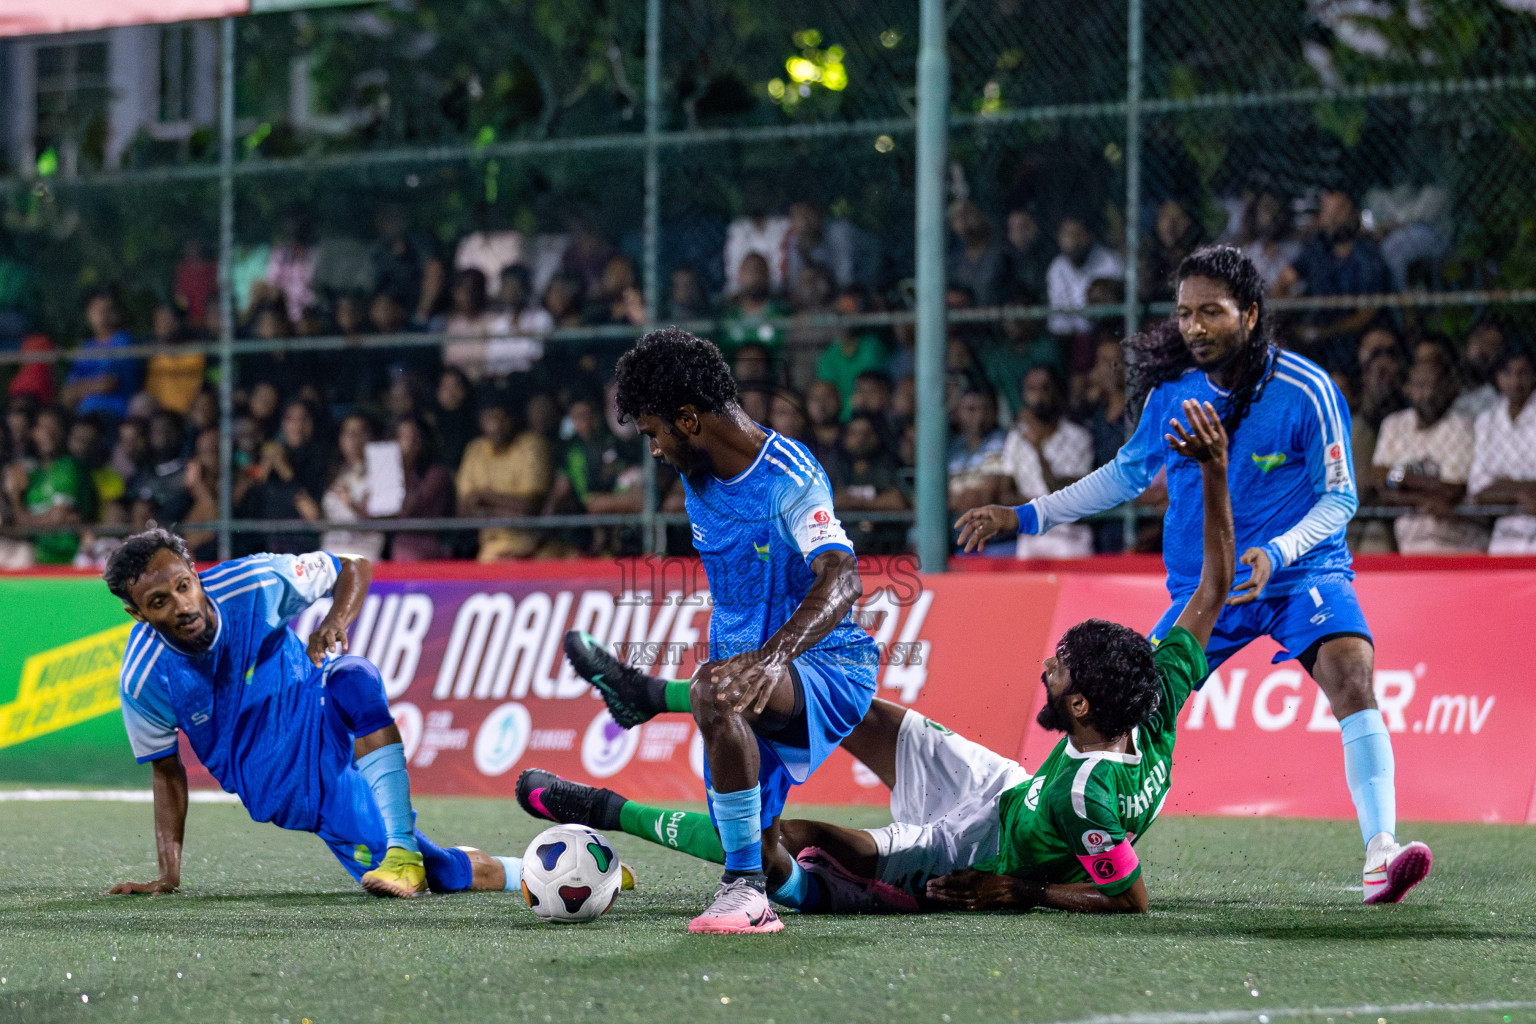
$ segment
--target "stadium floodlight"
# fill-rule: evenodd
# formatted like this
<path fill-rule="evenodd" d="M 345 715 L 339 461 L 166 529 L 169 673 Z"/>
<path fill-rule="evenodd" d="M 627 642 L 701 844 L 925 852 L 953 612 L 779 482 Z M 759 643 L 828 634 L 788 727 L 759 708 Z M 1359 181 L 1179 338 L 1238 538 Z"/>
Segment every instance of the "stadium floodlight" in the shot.
<path fill-rule="evenodd" d="M 133 24 L 181 22 L 247 14 L 357 4 L 363 0 L 71 0 L 67 4 L 54 0 L 0 0 L 0 36 L 20 36 L 93 30 Z"/>

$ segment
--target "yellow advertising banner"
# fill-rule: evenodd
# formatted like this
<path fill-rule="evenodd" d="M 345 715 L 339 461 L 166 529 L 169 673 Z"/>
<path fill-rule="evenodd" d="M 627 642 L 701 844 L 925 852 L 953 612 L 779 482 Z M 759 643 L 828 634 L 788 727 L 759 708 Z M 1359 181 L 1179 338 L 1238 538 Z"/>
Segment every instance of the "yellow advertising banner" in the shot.
<path fill-rule="evenodd" d="M 127 622 L 26 658 L 17 695 L 14 701 L 0 706 L 0 750 L 114 711 L 119 707 L 119 671 L 133 622 Z"/>

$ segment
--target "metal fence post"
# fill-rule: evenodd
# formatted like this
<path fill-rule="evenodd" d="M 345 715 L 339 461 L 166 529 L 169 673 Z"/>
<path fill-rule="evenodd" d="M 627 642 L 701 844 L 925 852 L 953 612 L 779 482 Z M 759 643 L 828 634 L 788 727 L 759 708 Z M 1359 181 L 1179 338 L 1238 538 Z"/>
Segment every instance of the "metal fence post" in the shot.
<path fill-rule="evenodd" d="M 660 101 L 661 0 L 647 0 L 645 59 L 645 134 L 643 256 L 643 285 L 647 330 L 656 324 L 659 314 L 659 237 L 660 200 L 659 163 Z M 656 519 L 658 502 L 656 466 L 647 449 L 642 457 L 644 500 L 642 516 L 642 531 L 646 550 L 659 553 L 665 546 L 665 534 Z"/>
<path fill-rule="evenodd" d="M 950 537 L 947 502 L 945 385 L 944 378 L 945 323 L 944 210 L 949 104 L 949 73 L 944 0 L 922 0 L 920 45 L 917 69 L 916 204 L 916 372 L 917 408 L 916 497 L 917 549 L 922 570 L 939 573 L 946 568 Z"/>
<path fill-rule="evenodd" d="M 1128 9 L 1127 81 L 1126 90 L 1126 135 L 1125 162 L 1126 172 L 1124 314 L 1124 334 L 1128 339 L 1139 328 L 1139 239 L 1141 196 L 1141 121 L 1143 42 L 1142 0 L 1129 0 Z"/>
<path fill-rule="evenodd" d="M 232 554 L 232 538 L 229 522 L 232 517 L 233 393 L 234 362 L 232 348 L 235 324 L 235 303 L 233 274 L 235 89 L 235 17 L 226 15 L 220 22 L 220 222 L 218 264 L 220 321 L 219 344 L 220 375 L 219 390 L 219 523 L 217 547 L 219 560 L 228 560 Z"/>

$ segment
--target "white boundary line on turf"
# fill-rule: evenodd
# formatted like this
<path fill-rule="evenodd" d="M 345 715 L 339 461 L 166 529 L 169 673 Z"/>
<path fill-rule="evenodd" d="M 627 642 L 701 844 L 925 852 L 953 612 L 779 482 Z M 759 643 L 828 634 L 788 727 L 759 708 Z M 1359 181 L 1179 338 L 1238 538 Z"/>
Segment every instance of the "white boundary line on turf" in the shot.
<path fill-rule="evenodd" d="M 0 791 L 0 802 L 35 802 L 90 801 L 138 803 L 153 803 L 153 794 L 151 790 L 129 790 L 113 789 L 91 790 L 67 789 L 24 789 L 22 790 Z M 228 804 L 239 804 L 239 798 L 235 795 L 216 790 L 193 790 L 188 793 L 189 803 Z"/>
<path fill-rule="evenodd" d="M 1344 1018 L 1346 1014 L 1361 1015 L 1398 1015 L 1436 1012 L 1443 1013 L 1465 1013 L 1536 1009 L 1536 1001 L 1490 1001 L 1474 1003 L 1442 1003 L 1424 1001 L 1404 1004 L 1365 1004 L 1349 1007 L 1313 1007 L 1257 1008 L 1248 1010 L 1178 1011 L 1132 1014 L 1099 1015 L 1068 1021 L 1058 1021 L 1053 1024 L 1246 1024 L 1264 1019 L 1271 1021 L 1283 1018 L 1310 1017 Z"/>

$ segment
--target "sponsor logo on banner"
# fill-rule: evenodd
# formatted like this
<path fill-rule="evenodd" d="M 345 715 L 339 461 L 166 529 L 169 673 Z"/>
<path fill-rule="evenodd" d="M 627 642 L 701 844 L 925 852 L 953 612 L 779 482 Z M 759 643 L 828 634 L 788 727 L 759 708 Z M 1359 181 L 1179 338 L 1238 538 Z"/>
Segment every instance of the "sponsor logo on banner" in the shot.
<path fill-rule="evenodd" d="M 22 665 L 20 682 L 14 701 L 0 706 L 0 748 L 12 746 L 77 724 L 118 709 L 120 666 L 133 623 L 126 623 L 27 657 Z"/>
<path fill-rule="evenodd" d="M 652 721 L 640 727 L 641 739 L 638 755 L 639 760 L 643 762 L 657 762 L 670 761 L 677 746 L 688 742 L 695 725 L 689 721 Z"/>
<path fill-rule="evenodd" d="M 492 711 L 483 722 L 475 739 L 473 755 L 476 768 L 484 775 L 493 777 L 507 773 L 525 753 L 531 734 L 531 715 L 520 703 L 505 703 Z"/>
<path fill-rule="evenodd" d="M 408 702 L 401 702 L 390 706 L 390 712 L 401 735 L 405 759 L 408 764 L 417 752 L 423 733 L 423 714 L 415 704 Z"/>
<path fill-rule="evenodd" d="M 640 729 L 627 730 L 618 725 L 607 711 L 603 709 L 590 723 L 584 735 L 581 750 L 582 765 L 588 773 L 597 778 L 607 778 L 622 770 L 634 755 L 640 743 Z"/>

